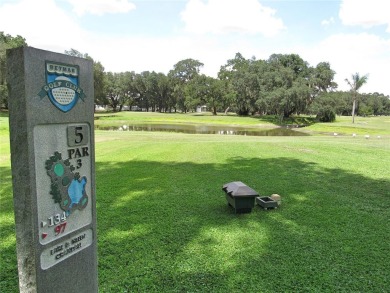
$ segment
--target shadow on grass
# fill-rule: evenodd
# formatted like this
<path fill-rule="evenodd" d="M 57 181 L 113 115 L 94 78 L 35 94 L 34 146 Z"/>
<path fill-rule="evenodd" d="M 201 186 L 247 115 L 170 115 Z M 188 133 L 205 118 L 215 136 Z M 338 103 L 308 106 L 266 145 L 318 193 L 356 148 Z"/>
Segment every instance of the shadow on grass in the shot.
<path fill-rule="evenodd" d="M 18 292 L 18 278 L 17 263 L 15 241 L 15 229 L 14 218 L 13 201 L 11 180 L 12 182 L 11 169 L 8 167 L 0 167 L 0 292 Z"/>
<path fill-rule="evenodd" d="M 98 233 L 99 281 L 100 292 L 219 292 L 354 291 L 375 292 L 386 291 L 390 284 L 390 256 L 389 252 L 390 232 L 390 180 L 375 180 L 339 169 L 324 169 L 315 164 L 287 158 L 259 159 L 249 159 L 234 157 L 224 164 L 165 163 L 149 161 L 96 162 Z M 277 210 L 265 211 L 256 206 L 250 214 L 236 214 L 228 205 L 221 189 L 223 184 L 237 180 L 242 181 L 263 195 L 277 193 L 282 196 L 282 206 Z M 17 292 L 17 279 L 15 246 L 1 247 L 1 292 Z M 9 184 L 1 184 L 6 188 L 2 196 L 1 213 L 12 213 L 12 198 L 3 195 L 11 192 Z M 12 225 L 1 223 L 1 240 L 11 237 L 14 233 Z M 10 173 L 9 169 L 2 168 L 2 174 Z"/>
<path fill-rule="evenodd" d="M 338 290 L 384 290 L 389 284 L 390 256 L 383 251 L 383 244 L 390 240 L 389 234 L 390 182 L 374 180 L 338 169 L 318 169 L 317 165 L 293 159 L 256 159 L 232 158 L 228 163 L 221 165 L 185 163 L 163 163 L 147 161 L 134 161 L 122 163 L 97 163 L 99 259 L 100 288 L 104 292 L 132 291 L 179 292 L 289 291 Z M 279 192 L 284 199 L 281 209 L 267 212 L 256 206 L 251 214 L 237 215 L 228 207 L 221 188 L 224 183 L 241 180 L 264 196 Z"/>
<path fill-rule="evenodd" d="M 8 110 L 2 109 L 0 109 L 0 117 L 9 117 L 9 113 Z"/>

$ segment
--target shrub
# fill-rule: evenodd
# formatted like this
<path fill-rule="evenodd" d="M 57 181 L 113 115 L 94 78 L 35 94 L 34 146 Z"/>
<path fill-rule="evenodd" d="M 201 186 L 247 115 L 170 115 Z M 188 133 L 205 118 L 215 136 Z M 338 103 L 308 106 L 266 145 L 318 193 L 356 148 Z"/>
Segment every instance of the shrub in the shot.
<path fill-rule="evenodd" d="M 329 107 L 324 107 L 321 109 L 319 111 L 316 116 L 316 119 L 321 122 L 334 122 L 336 119 L 336 115 L 334 111 L 331 107 L 327 106 Z"/>

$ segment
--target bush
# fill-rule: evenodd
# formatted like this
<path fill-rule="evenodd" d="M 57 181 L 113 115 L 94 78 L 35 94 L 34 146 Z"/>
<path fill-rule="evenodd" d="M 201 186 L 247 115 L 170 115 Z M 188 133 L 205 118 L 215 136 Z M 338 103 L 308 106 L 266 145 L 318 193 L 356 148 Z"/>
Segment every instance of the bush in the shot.
<path fill-rule="evenodd" d="M 321 109 L 320 109 L 316 116 L 317 121 L 324 122 L 334 122 L 336 119 L 336 115 L 333 109 L 329 107 L 325 107 Z"/>

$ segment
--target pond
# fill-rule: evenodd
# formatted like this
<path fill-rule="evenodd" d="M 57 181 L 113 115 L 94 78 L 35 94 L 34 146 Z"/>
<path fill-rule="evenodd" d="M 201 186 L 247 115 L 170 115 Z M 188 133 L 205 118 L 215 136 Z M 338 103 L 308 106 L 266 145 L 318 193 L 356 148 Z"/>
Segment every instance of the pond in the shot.
<path fill-rule="evenodd" d="M 210 134 L 229 135 L 264 136 L 308 136 L 309 134 L 295 130 L 289 127 L 268 128 L 266 129 L 251 127 L 234 126 L 224 125 L 197 125 L 165 124 L 135 124 L 133 125 L 124 125 L 120 127 L 108 127 L 96 126 L 95 125 L 96 129 L 103 130 L 130 131 L 153 131 L 174 132 L 194 134 Z"/>

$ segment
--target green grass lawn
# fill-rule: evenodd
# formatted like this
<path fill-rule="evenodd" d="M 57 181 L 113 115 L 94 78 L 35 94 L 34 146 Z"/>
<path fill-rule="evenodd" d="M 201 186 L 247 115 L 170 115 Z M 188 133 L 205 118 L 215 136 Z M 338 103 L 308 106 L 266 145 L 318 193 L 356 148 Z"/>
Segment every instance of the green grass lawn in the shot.
<path fill-rule="evenodd" d="M 388 292 L 390 288 L 390 168 L 390 131 L 385 129 L 389 118 L 379 121 L 367 119 L 367 123 L 355 128 L 363 133 L 367 128 L 378 130 L 384 137 L 366 139 L 361 135 L 353 136 L 262 137 L 182 134 L 177 133 L 96 131 L 96 172 L 98 231 L 99 291 L 107 292 Z M 7 118 L 0 117 L 0 172 L 1 177 L 0 210 L 0 292 L 18 292 L 13 210 L 7 125 Z M 236 214 L 227 204 L 221 185 L 233 181 L 242 181 L 263 195 L 281 194 L 283 203 L 279 209 L 266 211 L 256 206 L 251 214 Z M 251 120 L 241 121 L 240 117 L 228 117 L 238 124 L 249 124 Z M 349 121 L 338 121 L 344 129 Z M 317 129 L 318 133 L 328 131 L 323 129 Z"/>
<path fill-rule="evenodd" d="M 265 117 L 261 119 L 258 117 L 241 117 L 231 113 L 224 115 L 222 112 L 215 116 L 210 113 L 167 113 L 145 112 L 127 112 L 107 113 L 95 113 L 95 125 L 99 127 L 106 126 L 113 126 L 118 127 L 127 124 L 157 123 L 174 124 L 214 124 L 237 125 L 251 126 L 274 127 L 273 121 L 277 121 L 273 118 Z"/>
<path fill-rule="evenodd" d="M 308 127 L 304 129 L 310 132 L 325 133 L 330 133 L 335 132 L 344 135 L 350 135 L 354 133 L 358 135 L 370 135 L 370 137 L 375 137 L 379 135 L 385 135 L 389 136 L 390 132 L 390 116 L 362 117 L 355 117 L 355 123 L 352 123 L 352 118 L 344 116 L 337 116 L 336 122 L 330 123 L 319 123 L 313 124 Z"/>
<path fill-rule="evenodd" d="M 220 113 L 214 117 L 211 113 L 189 113 L 185 114 L 179 113 L 131 112 L 121 112 L 117 113 L 97 113 L 95 116 L 95 125 L 99 127 L 119 127 L 123 125 L 148 123 L 153 124 L 206 124 L 242 126 L 265 128 L 279 127 L 280 123 L 279 119 L 274 116 L 257 116 L 241 117 L 231 113 L 227 115 Z M 313 135 L 327 135 L 335 133 L 342 135 L 350 136 L 354 133 L 357 135 L 369 135 L 374 138 L 380 135 L 390 135 L 390 116 L 364 117 L 355 117 L 355 123 L 352 123 L 352 117 L 337 116 L 336 122 L 330 123 L 315 123 L 314 117 L 303 116 L 295 116 L 283 121 L 282 125 L 290 124 L 299 125 L 308 125 L 307 127 L 299 128 L 299 131 L 303 131 Z"/>

